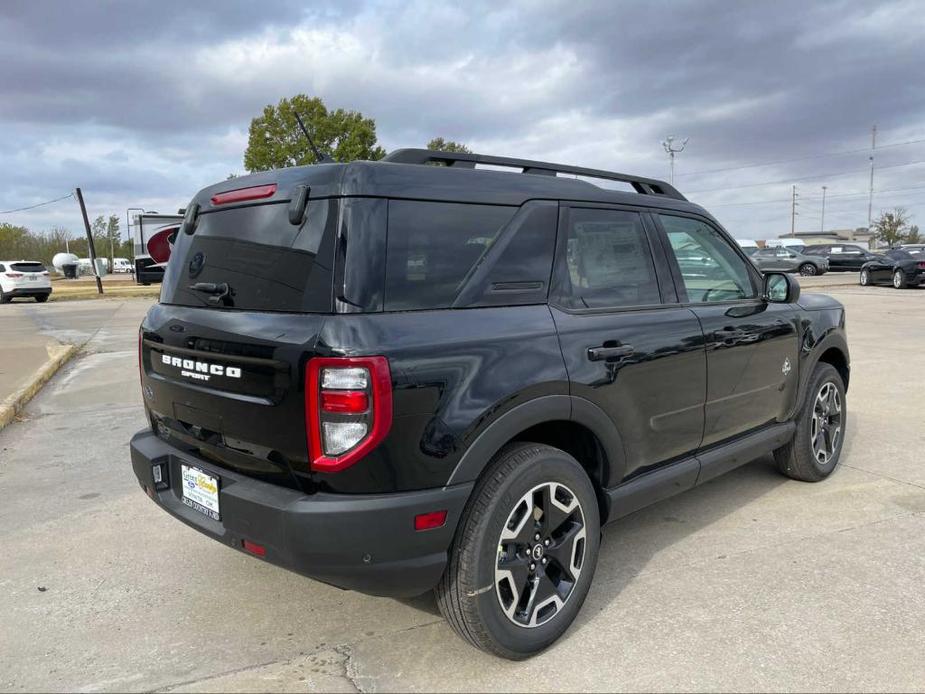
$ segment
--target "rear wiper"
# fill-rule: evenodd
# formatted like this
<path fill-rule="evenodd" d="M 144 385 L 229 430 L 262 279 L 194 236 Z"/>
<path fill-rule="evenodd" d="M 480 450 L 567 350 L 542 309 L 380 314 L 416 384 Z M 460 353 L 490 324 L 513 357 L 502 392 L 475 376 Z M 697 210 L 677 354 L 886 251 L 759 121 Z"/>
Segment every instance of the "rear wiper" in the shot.
<path fill-rule="evenodd" d="M 190 291 L 200 292 L 213 295 L 207 298 L 209 303 L 215 305 L 232 305 L 235 292 L 227 283 L 214 283 L 200 282 L 189 286 Z"/>

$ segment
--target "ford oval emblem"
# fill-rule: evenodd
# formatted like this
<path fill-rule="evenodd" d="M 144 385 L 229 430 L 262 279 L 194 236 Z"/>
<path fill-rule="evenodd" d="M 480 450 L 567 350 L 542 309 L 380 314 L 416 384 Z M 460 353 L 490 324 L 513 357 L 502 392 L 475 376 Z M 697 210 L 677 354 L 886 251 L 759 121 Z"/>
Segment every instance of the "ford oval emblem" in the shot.
<path fill-rule="evenodd" d="M 192 277 L 197 277 L 202 271 L 204 264 L 204 254 L 201 252 L 197 252 L 190 261 L 189 266 L 189 275 Z"/>

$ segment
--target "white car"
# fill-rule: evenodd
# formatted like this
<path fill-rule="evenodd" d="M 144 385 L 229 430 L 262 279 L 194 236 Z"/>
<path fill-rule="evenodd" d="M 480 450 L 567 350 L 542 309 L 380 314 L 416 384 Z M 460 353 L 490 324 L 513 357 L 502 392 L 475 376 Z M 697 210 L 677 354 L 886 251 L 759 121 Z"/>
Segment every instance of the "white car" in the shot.
<path fill-rule="evenodd" d="M 112 272 L 115 273 L 134 273 L 134 266 L 127 258 L 114 258 Z"/>
<path fill-rule="evenodd" d="M 20 260 L 21 261 L 0 261 L 0 303 L 9 303 L 14 297 L 32 297 L 38 302 L 45 302 L 52 293 L 52 289 L 49 272 L 41 262 Z"/>

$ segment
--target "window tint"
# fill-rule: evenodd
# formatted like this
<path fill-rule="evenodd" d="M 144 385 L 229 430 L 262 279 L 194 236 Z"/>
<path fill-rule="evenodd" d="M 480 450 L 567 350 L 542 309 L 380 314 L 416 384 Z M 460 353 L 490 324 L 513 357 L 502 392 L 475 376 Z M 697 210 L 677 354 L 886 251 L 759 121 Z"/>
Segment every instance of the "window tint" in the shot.
<path fill-rule="evenodd" d="M 36 262 L 20 262 L 18 263 L 12 263 L 10 267 L 12 271 L 27 273 L 39 273 L 47 271 L 45 267 L 42 263 Z"/>
<path fill-rule="evenodd" d="M 715 228 L 697 219 L 658 215 L 666 230 L 671 247 L 679 266 L 689 300 L 693 302 L 711 302 L 755 298 L 757 293 L 746 263 Z"/>
<path fill-rule="evenodd" d="M 582 208 L 570 209 L 564 256 L 559 262 L 564 262 L 566 268 L 558 273 L 561 286 L 558 292 L 561 301 L 570 308 L 625 307 L 660 303 L 660 297 L 654 265 L 644 228 L 639 214 L 623 211 Z"/>
<path fill-rule="evenodd" d="M 514 207 L 391 200 L 389 204 L 388 241 L 386 265 L 385 310 L 406 310 L 444 308 L 451 306 L 461 287 L 462 280 L 492 244 L 500 231 L 516 212 Z"/>

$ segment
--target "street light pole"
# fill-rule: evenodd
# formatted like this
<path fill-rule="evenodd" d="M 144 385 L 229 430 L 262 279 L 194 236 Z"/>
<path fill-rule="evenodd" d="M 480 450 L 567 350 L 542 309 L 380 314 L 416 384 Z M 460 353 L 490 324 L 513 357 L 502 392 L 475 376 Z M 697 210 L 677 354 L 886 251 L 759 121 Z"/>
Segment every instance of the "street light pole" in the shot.
<path fill-rule="evenodd" d="M 666 152 L 669 156 L 670 160 L 670 172 L 669 183 L 673 186 L 675 155 L 683 151 L 689 139 L 690 138 L 684 138 L 679 145 L 675 145 L 676 136 L 670 135 L 661 143 Z"/>
<path fill-rule="evenodd" d="M 823 185 L 822 188 L 822 200 L 821 219 L 820 232 L 824 234 L 824 226 L 825 204 L 827 186 Z"/>

